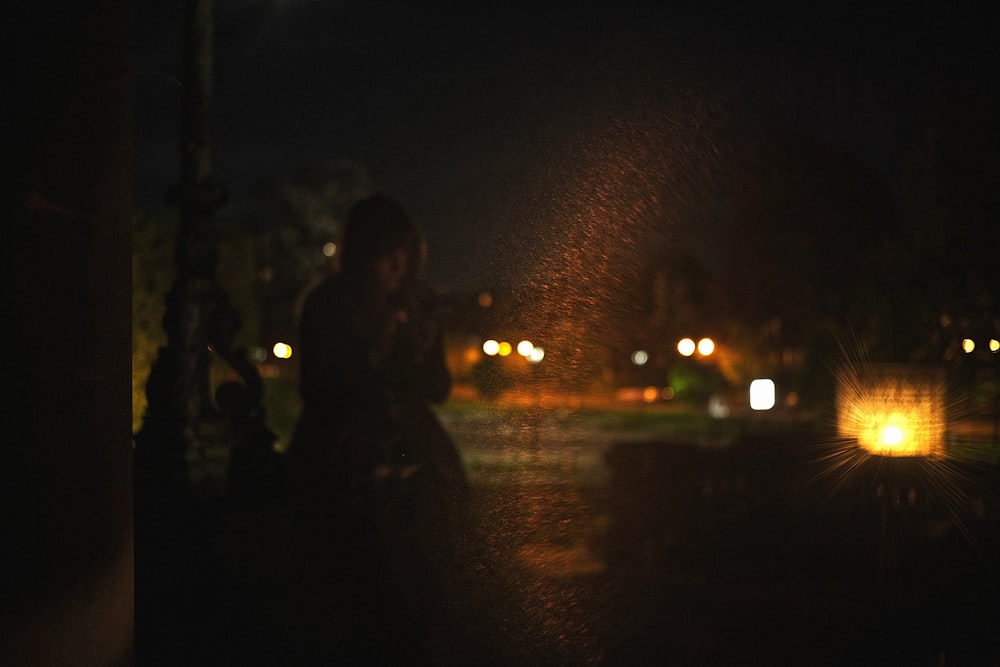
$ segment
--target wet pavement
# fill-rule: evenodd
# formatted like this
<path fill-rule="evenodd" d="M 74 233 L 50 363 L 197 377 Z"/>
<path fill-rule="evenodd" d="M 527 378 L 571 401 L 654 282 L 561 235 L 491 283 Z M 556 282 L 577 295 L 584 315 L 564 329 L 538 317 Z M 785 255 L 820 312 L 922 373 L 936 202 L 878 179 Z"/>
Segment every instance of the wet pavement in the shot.
<path fill-rule="evenodd" d="M 447 584 L 440 608 L 426 624 L 430 649 L 424 665 L 1000 665 L 1000 588 L 998 470 L 984 465 L 866 457 L 820 433 L 783 431 L 697 444 L 575 427 L 571 419 L 542 413 L 455 419 L 446 424 L 462 452 L 473 488 L 473 525 L 456 551 L 460 565 Z M 330 664 L 289 658 L 296 635 L 284 632 L 298 604 L 287 588 L 289 537 L 281 513 L 227 519 L 194 597 L 201 601 L 187 625 L 187 664 Z M 418 651 L 394 653 L 395 664 L 417 664 Z"/>

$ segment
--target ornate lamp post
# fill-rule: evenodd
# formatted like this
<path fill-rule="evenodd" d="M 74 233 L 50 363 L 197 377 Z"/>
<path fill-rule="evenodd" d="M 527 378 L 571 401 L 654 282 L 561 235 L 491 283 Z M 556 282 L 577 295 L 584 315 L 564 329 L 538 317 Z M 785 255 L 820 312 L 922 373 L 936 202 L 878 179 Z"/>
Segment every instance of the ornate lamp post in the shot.
<path fill-rule="evenodd" d="M 168 344 L 160 350 L 147 384 L 148 410 L 141 430 L 136 436 L 135 467 L 136 511 L 150 519 L 158 507 L 167 514 L 178 516 L 177 510 L 189 499 L 188 453 L 199 448 L 200 422 L 211 409 L 209 378 L 210 353 L 207 333 L 209 320 L 225 305 L 225 296 L 215 276 L 219 256 L 210 229 L 210 219 L 227 198 L 223 188 L 213 181 L 211 171 L 212 50 L 212 0 L 189 0 L 186 7 L 185 44 L 185 85 L 182 148 L 181 181 L 167 195 L 179 207 L 180 225 L 175 248 L 175 280 L 166 298 L 164 321 Z"/>

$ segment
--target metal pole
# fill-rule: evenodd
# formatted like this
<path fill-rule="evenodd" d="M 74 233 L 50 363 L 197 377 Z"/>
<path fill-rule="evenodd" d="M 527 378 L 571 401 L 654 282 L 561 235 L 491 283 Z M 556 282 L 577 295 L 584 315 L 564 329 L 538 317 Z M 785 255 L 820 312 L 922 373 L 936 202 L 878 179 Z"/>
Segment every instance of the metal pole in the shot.
<path fill-rule="evenodd" d="M 207 334 L 209 320 L 227 300 L 216 278 L 218 254 L 210 223 L 215 211 L 227 201 L 224 189 L 213 181 L 211 172 L 212 50 L 212 0 L 188 0 L 186 7 L 184 56 L 185 84 L 182 130 L 182 158 L 180 183 L 169 190 L 167 199 L 179 207 L 180 225 L 175 248 L 175 280 L 166 297 L 164 324 L 168 344 L 161 348 L 147 383 L 148 410 L 136 439 L 136 507 L 162 507 L 166 516 L 189 496 L 189 460 L 202 444 L 201 419 L 212 410 L 208 370 L 211 360 Z"/>

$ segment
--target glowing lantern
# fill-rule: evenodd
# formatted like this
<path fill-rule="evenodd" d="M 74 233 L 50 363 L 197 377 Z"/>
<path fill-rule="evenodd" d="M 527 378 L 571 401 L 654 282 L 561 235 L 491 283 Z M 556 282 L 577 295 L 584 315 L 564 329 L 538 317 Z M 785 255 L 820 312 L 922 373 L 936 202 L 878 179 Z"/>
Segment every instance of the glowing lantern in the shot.
<path fill-rule="evenodd" d="M 935 367 L 883 364 L 875 364 L 849 369 L 840 375 L 837 400 L 838 430 L 841 436 L 856 439 L 861 447 L 871 453 L 890 456 L 932 456 L 943 454 L 946 423 L 945 410 L 945 383 L 943 370 Z"/>

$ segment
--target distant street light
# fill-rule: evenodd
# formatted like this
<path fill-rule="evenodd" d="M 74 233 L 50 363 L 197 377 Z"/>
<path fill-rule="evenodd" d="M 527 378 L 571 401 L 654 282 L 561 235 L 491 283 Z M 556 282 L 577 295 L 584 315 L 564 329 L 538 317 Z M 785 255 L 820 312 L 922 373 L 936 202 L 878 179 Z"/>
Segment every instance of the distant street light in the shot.
<path fill-rule="evenodd" d="M 682 356 L 689 357 L 695 354 L 695 351 L 702 356 L 709 356 L 713 354 L 716 346 L 713 340 L 707 337 L 702 337 L 696 344 L 692 338 L 684 338 L 677 342 L 677 350 Z"/>
<path fill-rule="evenodd" d="M 704 356 L 709 356 L 715 351 L 715 344 L 713 340 L 706 337 L 698 341 L 697 348 L 698 353 Z"/>
<path fill-rule="evenodd" d="M 687 357 L 692 356 L 696 350 L 696 343 L 690 338 L 684 338 L 679 341 L 677 345 L 677 349 L 680 354 Z"/>

